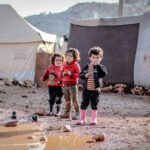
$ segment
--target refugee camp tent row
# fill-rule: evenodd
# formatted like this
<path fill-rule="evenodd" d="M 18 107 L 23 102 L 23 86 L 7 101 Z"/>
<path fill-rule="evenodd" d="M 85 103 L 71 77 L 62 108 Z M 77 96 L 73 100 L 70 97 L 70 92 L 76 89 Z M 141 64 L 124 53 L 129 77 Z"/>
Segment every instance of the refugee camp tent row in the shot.
<path fill-rule="evenodd" d="M 48 34 L 37 29 L 28 23 L 9 5 L 0 5 L 0 21 L 1 19 L 0 26 L 0 78 L 4 78 L 6 77 L 10 78 L 14 78 L 17 80 L 28 80 L 35 81 L 35 77 L 37 79 L 39 79 L 40 74 L 41 76 L 42 74 L 49 63 L 49 55 L 54 51 L 56 43 L 56 35 L 52 34 Z M 38 51 L 38 50 L 42 50 L 43 51 Z"/>
<path fill-rule="evenodd" d="M 91 47 L 95 46 L 99 46 L 104 49 L 104 58 L 102 62 L 108 69 L 108 74 L 104 80 L 105 82 L 112 83 L 124 83 L 130 85 L 139 85 L 148 88 L 150 87 L 150 13 L 146 13 L 138 16 L 132 16 L 116 18 L 103 18 L 96 20 L 92 20 L 72 21 L 70 28 L 70 32 L 68 44 L 68 47 L 74 47 L 80 50 L 81 55 L 81 59 L 80 63 L 82 67 L 88 62 L 88 51 Z"/>

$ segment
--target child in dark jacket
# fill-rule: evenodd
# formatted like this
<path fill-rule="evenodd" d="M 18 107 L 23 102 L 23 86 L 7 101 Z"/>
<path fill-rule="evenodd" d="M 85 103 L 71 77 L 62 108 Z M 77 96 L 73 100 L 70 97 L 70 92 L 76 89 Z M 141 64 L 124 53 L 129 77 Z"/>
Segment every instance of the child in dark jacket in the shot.
<path fill-rule="evenodd" d="M 106 66 L 100 65 L 101 60 L 102 62 L 103 54 L 103 50 L 99 47 L 94 47 L 90 49 L 88 54 L 89 56 L 90 63 L 83 68 L 80 74 L 80 78 L 82 79 L 84 88 L 82 95 L 81 109 L 80 112 L 80 120 L 76 123 L 79 125 L 85 124 L 86 122 L 86 110 L 89 104 L 91 103 L 92 112 L 91 125 L 96 125 L 97 123 L 97 107 L 99 100 L 100 90 L 102 79 L 107 73 L 107 71 L 105 67 Z"/>
<path fill-rule="evenodd" d="M 78 62 L 80 59 L 80 55 L 78 50 L 74 48 L 69 48 L 66 52 L 65 56 L 66 60 L 66 62 L 63 68 L 62 74 L 63 78 L 64 88 L 65 108 L 65 110 L 64 114 L 61 115 L 61 118 L 70 118 L 71 105 L 71 101 L 72 101 L 75 111 L 75 115 L 71 118 L 75 120 L 78 119 L 79 119 L 79 109 L 78 94 L 78 90 L 77 86 L 79 78 L 80 68 L 80 66 Z"/>
<path fill-rule="evenodd" d="M 51 60 L 51 65 L 49 65 L 44 74 L 42 78 L 40 79 L 44 81 L 47 80 L 48 80 L 47 84 L 48 86 L 49 98 L 49 102 L 50 108 L 49 115 L 54 115 L 53 111 L 53 107 L 56 102 L 56 112 L 57 110 L 56 115 L 58 116 L 60 115 L 60 111 L 62 100 L 63 92 L 62 88 L 63 84 L 62 79 L 62 73 L 64 58 L 63 56 L 57 53 L 56 53 L 52 55 Z"/>

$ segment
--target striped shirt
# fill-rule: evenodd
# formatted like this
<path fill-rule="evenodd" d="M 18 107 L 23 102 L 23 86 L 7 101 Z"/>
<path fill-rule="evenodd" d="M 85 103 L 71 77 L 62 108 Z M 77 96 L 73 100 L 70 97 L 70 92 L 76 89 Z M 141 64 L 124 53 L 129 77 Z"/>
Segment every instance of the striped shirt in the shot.
<path fill-rule="evenodd" d="M 91 75 L 88 77 L 87 84 L 87 89 L 90 90 L 96 90 L 95 87 L 94 78 L 93 74 L 94 70 L 93 65 L 89 65 L 88 71 L 88 75 L 89 74 Z"/>

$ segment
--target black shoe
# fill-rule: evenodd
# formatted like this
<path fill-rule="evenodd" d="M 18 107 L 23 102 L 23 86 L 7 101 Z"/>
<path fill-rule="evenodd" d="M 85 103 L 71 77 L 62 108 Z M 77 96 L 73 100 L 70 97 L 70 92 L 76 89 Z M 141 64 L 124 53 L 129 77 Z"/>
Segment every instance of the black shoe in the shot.
<path fill-rule="evenodd" d="M 55 114 L 52 112 L 50 112 L 46 115 L 50 116 L 54 116 Z"/>
<path fill-rule="evenodd" d="M 80 113 L 79 112 L 75 112 L 74 116 L 71 118 L 74 120 L 79 120 L 80 118 Z"/>
<path fill-rule="evenodd" d="M 13 111 L 11 115 L 11 119 L 17 119 L 16 112 L 17 111 Z"/>

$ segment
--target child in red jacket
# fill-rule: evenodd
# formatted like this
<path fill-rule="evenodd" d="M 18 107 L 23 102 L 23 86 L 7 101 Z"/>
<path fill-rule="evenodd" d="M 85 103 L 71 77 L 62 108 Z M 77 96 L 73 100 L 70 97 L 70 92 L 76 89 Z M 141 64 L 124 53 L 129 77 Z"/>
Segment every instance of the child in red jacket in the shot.
<path fill-rule="evenodd" d="M 74 48 L 69 48 L 66 52 L 65 56 L 66 60 L 66 62 L 63 68 L 62 74 L 63 78 L 64 88 L 65 108 L 65 111 L 63 115 L 61 115 L 61 118 L 70 118 L 71 105 L 71 101 L 72 101 L 75 111 L 75 113 L 73 117 L 71 118 L 75 120 L 79 118 L 79 109 L 78 94 L 78 90 L 77 86 L 79 78 L 80 68 L 80 66 L 78 62 L 80 59 L 80 54 L 78 50 Z"/>
<path fill-rule="evenodd" d="M 48 85 L 49 99 L 50 110 L 49 115 L 54 115 L 53 111 L 53 107 L 55 103 L 57 104 L 56 108 L 57 112 L 56 114 L 58 117 L 60 113 L 60 109 L 62 101 L 63 92 L 62 88 L 63 84 L 62 79 L 62 72 L 64 59 L 63 56 L 57 53 L 56 53 L 52 55 L 51 60 L 51 65 L 46 69 L 45 73 L 41 79 L 41 80 L 46 81 L 44 80 L 48 80 L 47 85 Z"/>

